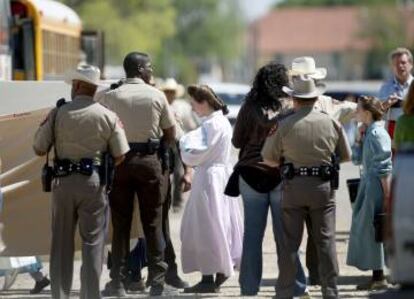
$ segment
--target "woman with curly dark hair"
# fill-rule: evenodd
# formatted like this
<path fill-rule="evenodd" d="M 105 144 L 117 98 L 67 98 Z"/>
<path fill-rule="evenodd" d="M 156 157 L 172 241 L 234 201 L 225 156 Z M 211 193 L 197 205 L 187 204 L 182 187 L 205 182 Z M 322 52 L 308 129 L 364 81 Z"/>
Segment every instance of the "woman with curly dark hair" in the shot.
<path fill-rule="evenodd" d="M 275 238 L 279 264 L 283 258 L 284 250 L 280 200 L 281 193 L 278 187 L 281 180 L 279 169 L 270 167 L 262 163 L 261 150 L 267 137 L 274 133 L 278 119 L 284 116 L 290 102 L 281 87 L 290 85 L 286 67 L 280 63 L 271 62 L 260 69 L 256 75 L 251 90 L 247 95 L 236 120 L 232 141 L 233 145 L 240 150 L 238 163 L 235 167 L 235 172 L 239 174 L 239 189 L 243 200 L 244 210 L 244 233 L 242 258 L 239 281 L 242 295 L 252 296 L 258 294 L 262 276 L 262 245 L 269 208 L 272 214 L 274 239 Z M 298 268 L 295 289 L 295 296 L 303 295 L 306 290 L 306 278 L 298 257 Z"/>

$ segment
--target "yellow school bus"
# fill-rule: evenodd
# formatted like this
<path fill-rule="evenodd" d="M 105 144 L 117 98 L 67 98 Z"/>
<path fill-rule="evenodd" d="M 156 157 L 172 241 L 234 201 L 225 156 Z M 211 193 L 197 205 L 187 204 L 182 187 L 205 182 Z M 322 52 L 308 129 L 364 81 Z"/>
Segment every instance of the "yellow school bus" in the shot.
<path fill-rule="evenodd" d="M 79 62 L 88 62 L 103 68 L 103 39 L 94 39 L 92 34 L 92 45 L 91 41 L 91 32 L 89 32 L 85 41 L 82 34 L 82 24 L 78 15 L 70 8 L 60 2 L 49 0 L 0 0 L 0 24 L 4 24 L 0 29 L 0 37 L 3 36 L 3 50 L 3 57 L 5 52 L 4 47 L 8 46 L 9 63 L 11 63 L 11 76 L 13 80 L 60 80 L 67 71 L 76 67 Z M 3 59 L 3 64 L 7 63 L 7 59 Z M 83 52 L 82 45 L 86 48 Z M 87 48 L 92 47 L 93 51 Z"/>

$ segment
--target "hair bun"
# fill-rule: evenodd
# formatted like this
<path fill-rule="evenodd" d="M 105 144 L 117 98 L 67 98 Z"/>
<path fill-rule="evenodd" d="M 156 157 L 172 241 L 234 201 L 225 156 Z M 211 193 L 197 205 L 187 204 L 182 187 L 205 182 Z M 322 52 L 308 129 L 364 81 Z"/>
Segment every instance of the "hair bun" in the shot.
<path fill-rule="evenodd" d="M 188 94 L 191 96 L 192 96 L 197 93 L 197 92 L 199 88 L 197 85 L 189 85 L 187 89 Z"/>
<path fill-rule="evenodd" d="M 229 112 L 228 106 L 225 104 L 224 104 L 221 109 L 224 115 L 227 115 Z"/>

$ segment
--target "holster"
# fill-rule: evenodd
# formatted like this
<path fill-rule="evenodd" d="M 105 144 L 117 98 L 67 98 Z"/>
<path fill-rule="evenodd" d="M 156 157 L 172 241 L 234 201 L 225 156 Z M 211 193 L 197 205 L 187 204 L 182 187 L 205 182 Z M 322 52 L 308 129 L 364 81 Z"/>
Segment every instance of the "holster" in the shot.
<path fill-rule="evenodd" d="M 282 165 L 280 169 L 281 169 L 281 175 L 284 180 L 291 180 L 293 179 L 295 175 L 295 171 L 294 166 L 292 163 L 286 163 Z"/>
<path fill-rule="evenodd" d="M 161 140 L 158 153 L 159 157 L 161 161 L 162 170 L 163 174 L 165 171 L 170 171 L 170 153 L 168 144 L 163 140 Z"/>
<path fill-rule="evenodd" d="M 52 182 L 54 177 L 54 173 L 53 169 L 48 163 L 45 163 L 42 169 L 41 178 L 42 184 L 42 188 L 43 192 L 51 192 L 52 188 Z"/>
<path fill-rule="evenodd" d="M 115 167 L 115 163 L 113 158 L 111 154 L 109 152 L 105 152 L 102 156 L 102 160 L 99 169 L 100 185 L 102 186 L 106 186 L 107 193 L 111 190 L 114 178 Z"/>

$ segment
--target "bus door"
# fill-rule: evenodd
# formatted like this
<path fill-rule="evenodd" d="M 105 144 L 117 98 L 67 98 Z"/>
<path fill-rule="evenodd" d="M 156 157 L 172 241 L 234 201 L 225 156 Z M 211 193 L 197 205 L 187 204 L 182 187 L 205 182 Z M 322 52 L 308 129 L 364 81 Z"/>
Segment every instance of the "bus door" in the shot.
<path fill-rule="evenodd" d="M 104 33 L 101 31 L 82 31 L 81 47 L 84 57 L 81 59 L 88 64 L 96 66 L 100 68 L 102 77 L 104 73 L 105 60 L 104 43 Z"/>
<path fill-rule="evenodd" d="M 10 32 L 10 13 L 9 0 L 0 0 L 0 80 L 11 80 L 11 59 L 9 34 Z"/>
<path fill-rule="evenodd" d="M 29 16 L 27 7 L 23 4 L 14 0 L 11 4 L 12 22 L 12 50 L 13 72 L 13 79 L 18 80 L 36 80 L 35 69 L 35 60 L 34 37 L 34 28 L 33 21 Z"/>

